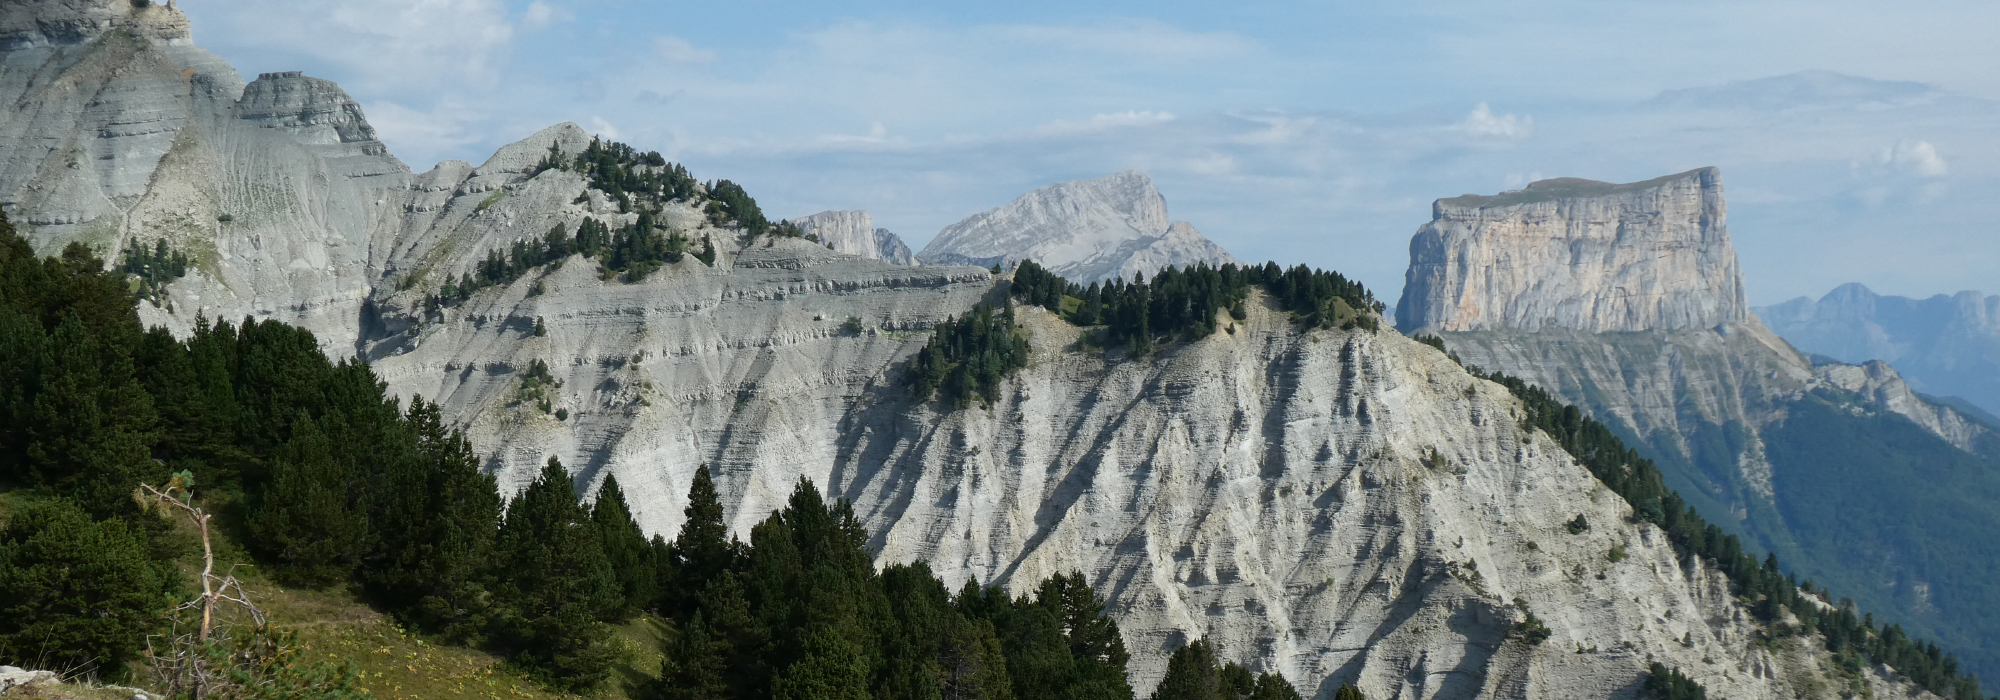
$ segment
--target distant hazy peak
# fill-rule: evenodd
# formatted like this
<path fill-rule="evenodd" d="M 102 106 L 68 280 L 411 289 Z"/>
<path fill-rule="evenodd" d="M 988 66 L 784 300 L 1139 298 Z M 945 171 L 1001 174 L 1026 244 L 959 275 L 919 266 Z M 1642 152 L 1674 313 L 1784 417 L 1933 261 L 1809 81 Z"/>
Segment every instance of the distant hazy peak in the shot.
<path fill-rule="evenodd" d="M 1856 364 L 1877 359 L 1892 363 L 1918 392 L 1960 397 L 1989 412 L 2000 412 L 2000 297 L 1969 290 L 1919 299 L 1878 294 L 1860 283 L 1846 283 L 1815 300 L 1805 296 L 1754 311 L 1774 331 L 1801 350 Z"/>
<path fill-rule="evenodd" d="M 1235 260 L 1187 222 L 1170 222 L 1165 201 L 1145 172 L 1126 170 L 1106 177 L 1065 182 L 1033 190 L 1008 204 L 968 218 L 944 229 L 917 256 L 927 264 L 992 264 L 1032 259 L 1059 275 L 1080 283 L 1155 272 L 1166 266 L 1188 266 L 1202 261 L 1215 266 Z"/>
<path fill-rule="evenodd" d="M 1469 195 L 1436 201 L 1433 221 L 1422 226 L 1411 242 L 1411 261 L 1397 315 L 1400 328 L 1457 331 L 1558 327 L 1591 332 L 1661 330 L 1712 327 L 1748 319 L 1740 271 L 1729 239 L 1720 173 L 1714 168 L 1704 168 L 1636 183 L 1615 184 L 1572 178 L 1539 181 L 1523 189 L 1490 196 Z"/>

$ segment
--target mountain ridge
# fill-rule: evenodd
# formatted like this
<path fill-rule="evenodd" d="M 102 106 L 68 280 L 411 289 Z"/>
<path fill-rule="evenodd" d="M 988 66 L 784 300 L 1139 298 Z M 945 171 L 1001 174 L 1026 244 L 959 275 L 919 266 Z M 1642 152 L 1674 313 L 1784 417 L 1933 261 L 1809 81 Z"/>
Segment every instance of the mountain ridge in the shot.
<path fill-rule="evenodd" d="M 799 238 L 755 231 L 755 205 L 718 182 L 634 202 L 611 178 L 667 173 L 640 153 L 606 171 L 562 164 L 601 145 L 567 123 L 501 149 L 481 167 L 450 160 L 421 175 L 368 145 L 344 97 L 299 75 L 267 74 L 257 94 L 302 96 L 290 109 L 238 118 L 241 78 L 115 31 L 91 40 L 132 49 L 83 56 L 93 68 L 129 68 L 127 104 L 162 114 L 161 160 L 113 163 L 103 182 L 146 183 L 126 205 L 49 196 L 27 204 L 31 218 L 83 202 L 116 227 L 83 232 L 73 220 L 32 226 L 40 249 L 94 234 L 117 247 L 161 235 L 202 262 L 147 311 L 149 323 L 187 326 L 206 314 L 274 318 L 314 328 L 330 351 L 358 350 L 398 396 L 426 395 L 474 440 L 507 495 L 556 455 L 593 491 L 615 474 L 650 532 L 671 530 L 695 469 L 714 468 L 733 530 L 741 534 L 805 477 L 853 503 L 883 561 L 925 560 L 947 578 L 1021 589 L 1043 574 L 1079 569 L 1108 597 L 1134 650 L 1134 685 L 1156 682 L 1172 645 L 1209 636 L 1251 668 L 1281 671 L 1319 698 L 1350 681 L 1377 697 L 1638 697 L 1647 660 L 1667 660 L 1721 696 L 1776 699 L 1857 683 L 1881 698 L 1926 695 L 1878 668 L 1834 672 L 1815 638 L 1771 646 L 1723 574 L 1679 552 L 1545 433 L 1520 425 L 1520 399 L 1410 338 L 1371 328 L 1303 328 L 1260 293 L 1207 337 L 1177 340 L 1148 355 L 1088 347 L 1081 330 L 1030 307 L 1012 311 L 1034 354 L 991 405 L 961 410 L 913 398 L 900 370 L 938 324 L 981 303 L 1005 304 L 1007 279 L 980 266 L 900 266 L 838 253 Z M 581 241 L 595 225 L 640 242 L 656 228 L 683 249 L 644 268 L 576 252 L 501 274 L 490 269 L 554 230 Z M 26 126 L 0 142 L 14 174 L 63 161 L 21 146 L 34 132 L 92 134 L 82 113 L 25 121 Z M 0 87 L 25 86 L 15 61 L 68 76 L 62 48 L 10 52 Z M 53 179 L 19 174 L 0 180 L 4 192 L 81 182 L 63 166 Z M 1553 643 L 1529 643 L 1511 631 L 1539 618 Z"/>

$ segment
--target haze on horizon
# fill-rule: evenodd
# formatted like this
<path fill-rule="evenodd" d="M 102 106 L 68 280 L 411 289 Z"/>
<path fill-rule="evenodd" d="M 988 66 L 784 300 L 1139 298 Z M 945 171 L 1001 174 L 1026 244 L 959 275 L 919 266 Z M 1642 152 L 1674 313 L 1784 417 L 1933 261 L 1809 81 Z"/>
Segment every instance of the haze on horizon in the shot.
<path fill-rule="evenodd" d="M 1423 1 L 1386 7 L 1259 2 L 1222 5 L 1028 2 L 968 9 L 919 3 L 787 2 L 699 3 L 584 0 L 184 0 L 197 40 L 246 74 L 293 69 L 337 81 L 356 98 L 395 153 L 420 171 L 445 158 L 480 162 L 496 148 L 563 120 L 687 164 L 699 178 L 740 181 L 770 212 L 790 218 L 828 209 L 865 209 L 917 248 L 947 225 L 1042 185 L 1138 167 L 1152 174 L 1176 218 L 1189 221 L 1241 259 L 1302 262 L 1355 275 L 1390 301 L 1401 287 L 1409 239 L 1437 198 L 1517 188 L 1535 179 L 1565 175 L 1626 183 L 1712 164 L 1722 168 L 1751 302 L 1764 305 L 1858 281 L 1882 293 L 1921 297 L 1970 289 L 2000 293 L 2000 224 L 1984 211 L 2000 184 L 2000 48 L 1986 36 L 2000 23 L 2000 4 L 1957 1 L 1887 7 L 1855 0 L 1658 3 L 1629 6 L 1559 0 L 1504 5 Z"/>

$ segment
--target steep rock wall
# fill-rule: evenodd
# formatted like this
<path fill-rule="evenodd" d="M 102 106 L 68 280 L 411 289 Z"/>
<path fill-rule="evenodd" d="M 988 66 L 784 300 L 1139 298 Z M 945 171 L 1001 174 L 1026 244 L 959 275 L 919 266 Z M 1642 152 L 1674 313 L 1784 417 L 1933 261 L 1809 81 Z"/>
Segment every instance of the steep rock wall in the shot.
<path fill-rule="evenodd" d="M 1411 244 L 1411 262 L 1402 299 L 1397 305 L 1399 328 L 1451 331 L 1558 328 L 1602 332 L 1710 328 L 1748 318 L 1740 273 L 1728 234 L 1720 173 L 1712 167 L 1643 182 L 1619 185 L 1569 178 L 1536 182 L 1521 190 L 1493 196 L 1469 195 L 1436 201 L 1433 220 L 1419 229 Z"/>
<path fill-rule="evenodd" d="M 867 211 L 834 210 L 790 220 L 832 250 L 854 256 L 905 265 L 917 264 L 915 255 L 901 239 L 887 229 L 875 228 Z"/>

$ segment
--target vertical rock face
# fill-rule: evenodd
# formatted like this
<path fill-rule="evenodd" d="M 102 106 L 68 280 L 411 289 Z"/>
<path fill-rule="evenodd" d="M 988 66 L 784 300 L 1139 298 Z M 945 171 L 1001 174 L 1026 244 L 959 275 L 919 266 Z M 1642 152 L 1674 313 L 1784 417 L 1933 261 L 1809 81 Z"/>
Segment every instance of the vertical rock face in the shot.
<path fill-rule="evenodd" d="M 944 229 L 917 256 L 927 264 L 975 264 L 983 266 L 1032 259 L 1061 276 L 1080 283 L 1154 273 L 1166 266 L 1188 266 L 1200 262 L 1217 265 L 1235 261 L 1229 254 L 1185 222 L 1170 222 L 1165 202 L 1146 173 L 1127 170 L 1104 178 L 1066 182 L 1035 190 L 1002 207 L 979 214 Z"/>
<path fill-rule="evenodd" d="M 1493 196 L 1468 195 L 1435 202 L 1433 220 L 1421 228 L 1411 244 L 1411 261 L 1401 302 L 1397 306 L 1399 328 L 1456 331 L 1557 328 L 1596 332 L 1709 328 L 1748 318 L 1740 273 L 1729 237 L 1719 170 L 1705 168 L 1649 181 L 1620 185 L 1570 178 L 1539 181 L 1524 189 Z"/>
<path fill-rule="evenodd" d="M 1893 364 L 1917 391 L 1961 397 L 1989 413 L 2000 413 L 2000 296 L 1987 296 L 1973 290 L 1921 299 L 1879 295 L 1860 284 L 1850 283 L 1836 288 L 1817 301 L 1803 297 L 1777 305 L 1757 308 L 1757 314 L 1775 331 L 1800 349 L 1851 364 L 1880 359 Z"/>
<path fill-rule="evenodd" d="M 360 106 L 333 82 L 309 77 L 295 71 L 263 74 L 246 88 L 235 109 L 238 118 L 261 127 L 285 130 L 303 143 L 318 145 L 345 143 L 363 143 L 380 155 L 386 152 L 362 113 Z"/>
<path fill-rule="evenodd" d="M 903 241 L 891 231 L 873 226 L 872 219 L 867 211 L 846 211 L 834 210 L 790 220 L 832 250 L 851 255 L 903 265 L 917 264 L 915 255 Z"/>
<path fill-rule="evenodd" d="M 1857 418 L 1849 430 L 1879 432 L 1841 436 L 1891 452 L 1914 449 L 1971 456 L 1986 448 L 1993 431 L 1953 409 L 1922 399 L 1887 365 L 1814 364 L 1746 311 L 1734 254 L 1729 245 L 1719 175 L 1705 169 L 1640 183 L 1616 185 L 1569 179 L 1538 182 L 1523 191 L 1439 200 L 1434 218 L 1414 236 L 1406 290 L 1397 310 L 1402 328 L 1436 334 L 1468 364 L 1521 378 L 1591 412 L 1660 466 L 1668 483 L 1704 513 L 1728 513 L 1722 526 L 1746 537 L 1753 547 L 1775 551 L 1806 577 L 1846 584 L 1863 606 L 1960 643 L 1968 662 L 1984 668 L 2000 659 L 1980 651 L 1983 630 L 1956 627 L 1945 606 L 1989 605 L 1972 586 L 1930 583 L 1926 578 L 1950 579 L 1950 561 L 1848 558 L 1792 524 L 1805 516 L 1797 508 L 1823 508 L 1825 494 L 1868 494 L 1872 484 L 1822 477 L 1813 494 L 1789 495 L 1779 487 L 1824 474 L 1868 473 L 1870 469 L 1796 457 L 1796 433 L 1782 432 L 1791 414 L 1830 402 Z M 1945 445 L 1866 422 L 1877 416 L 1898 416 Z M 1951 544 L 1986 552 L 1984 542 L 1958 540 Z M 1871 460 L 1873 447 L 1861 447 L 1852 459 Z"/>

